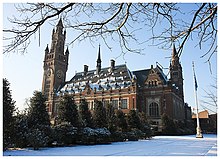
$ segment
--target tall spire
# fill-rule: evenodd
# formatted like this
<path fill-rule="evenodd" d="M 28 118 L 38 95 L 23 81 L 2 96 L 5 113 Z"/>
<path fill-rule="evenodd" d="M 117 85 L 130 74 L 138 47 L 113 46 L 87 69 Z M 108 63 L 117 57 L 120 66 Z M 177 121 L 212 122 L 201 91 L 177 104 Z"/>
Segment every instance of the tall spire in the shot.
<path fill-rule="evenodd" d="M 103 61 L 101 61 L 100 48 L 100 43 L 99 45 L 99 49 L 98 54 L 97 63 L 101 63 Z"/>
<path fill-rule="evenodd" d="M 100 45 L 99 43 L 99 48 L 97 61 L 96 72 L 98 75 L 101 70 L 101 61 L 102 63 L 101 59 L 101 57 L 100 53 L 101 55 L 100 50 Z"/>
<path fill-rule="evenodd" d="M 172 66 L 180 64 L 179 63 L 179 59 L 178 54 L 175 47 L 175 44 L 173 44 L 172 56 L 171 60 L 171 64 Z"/>
<path fill-rule="evenodd" d="M 173 44 L 173 45 L 172 58 L 176 57 L 177 56 L 178 56 L 175 46 L 175 44 Z"/>
<path fill-rule="evenodd" d="M 62 21 L 61 17 L 57 25 L 56 26 L 57 30 L 56 28 L 56 32 L 58 32 L 62 33 L 64 27 Z"/>

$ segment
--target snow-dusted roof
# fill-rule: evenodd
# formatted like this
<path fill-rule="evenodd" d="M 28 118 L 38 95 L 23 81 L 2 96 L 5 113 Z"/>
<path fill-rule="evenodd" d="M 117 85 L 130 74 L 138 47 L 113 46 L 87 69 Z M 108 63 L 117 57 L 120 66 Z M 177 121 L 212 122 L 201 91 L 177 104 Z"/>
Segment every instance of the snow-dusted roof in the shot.
<path fill-rule="evenodd" d="M 86 73 L 82 72 L 76 73 L 74 77 L 63 86 L 59 91 L 61 93 L 67 92 L 71 94 L 72 93 L 78 93 L 84 90 L 89 86 L 92 90 L 96 89 L 96 91 L 108 90 L 111 88 L 112 90 L 121 88 L 125 88 L 131 86 L 132 82 L 132 78 L 133 76 L 132 74 L 125 64 L 121 65 L 116 65 L 112 71 L 111 67 L 102 68 L 99 74 L 96 74 L 96 70 L 91 70 Z"/>

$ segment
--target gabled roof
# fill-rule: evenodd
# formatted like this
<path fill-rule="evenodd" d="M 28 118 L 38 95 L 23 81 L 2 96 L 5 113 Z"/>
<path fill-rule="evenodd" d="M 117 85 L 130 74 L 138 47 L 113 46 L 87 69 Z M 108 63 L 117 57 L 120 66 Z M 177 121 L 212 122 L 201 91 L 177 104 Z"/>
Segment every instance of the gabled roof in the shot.
<path fill-rule="evenodd" d="M 145 82 L 151 71 L 152 70 L 156 71 L 159 77 L 163 82 L 165 85 L 167 82 L 167 76 L 163 73 L 162 69 L 158 66 L 155 68 L 149 69 L 145 69 L 131 72 L 136 76 L 138 85 L 143 86 L 144 86 Z"/>
<path fill-rule="evenodd" d="M 63 86 L 60 90 L 60 92 L 69 92 L 69 93 L 73 92 L 77 93 L 84 90 L 89 86 L 92 90 L 96 89 L 96 91 L 107 90 L 111 88 L 113 89 L 124 88 L 131 86 L 132 82 L 132 74 L 125 64 L 121 65 L 119 65 L 115 66 L 113 71 L 112 72 L 111 67 L 102 68 L 98 75 L 96 72 L 96 70 L 91 70 L 86 73 L 86 74 L 83 72 L 76 73 L 74 77 Z"/>
<path fill-rule="evenodd" d="M 147 75 L 148 76 L 151 69 L 145 69 L 143 70 L 133 71 L 133 73 L 136 77 L 137 79 L 137 83 L 141 86 L 143 86 L 146 79 L 147 79 Z"/>

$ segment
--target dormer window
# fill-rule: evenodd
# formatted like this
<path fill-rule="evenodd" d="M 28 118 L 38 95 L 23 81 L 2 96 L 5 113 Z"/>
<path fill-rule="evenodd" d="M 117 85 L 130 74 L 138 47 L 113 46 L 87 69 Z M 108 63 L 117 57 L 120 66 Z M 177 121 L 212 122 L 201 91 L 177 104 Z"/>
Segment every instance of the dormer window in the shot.
<path fill-rule="evenodd" d="M 156 80 L 151 80 L 153 81 L 148 81 L 148 87 L 154 87 L 158 86 L 158 81 Z"/>
<path fill-rule="evenodd" d="M 149 80 L 148 85 L 148 87 L 151 87 L 151 82 Z"/>

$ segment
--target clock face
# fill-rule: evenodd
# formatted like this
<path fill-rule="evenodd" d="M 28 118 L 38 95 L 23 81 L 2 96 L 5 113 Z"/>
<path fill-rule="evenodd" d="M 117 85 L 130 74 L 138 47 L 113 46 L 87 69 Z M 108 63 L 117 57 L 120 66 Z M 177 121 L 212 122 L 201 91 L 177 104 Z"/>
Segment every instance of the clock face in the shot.
<path fill-rule="evenodd" d="M 57 71 L 57 76 L 58 78 L 62 78 L 63 76 L 63 72 L 60 70 Z"/>

